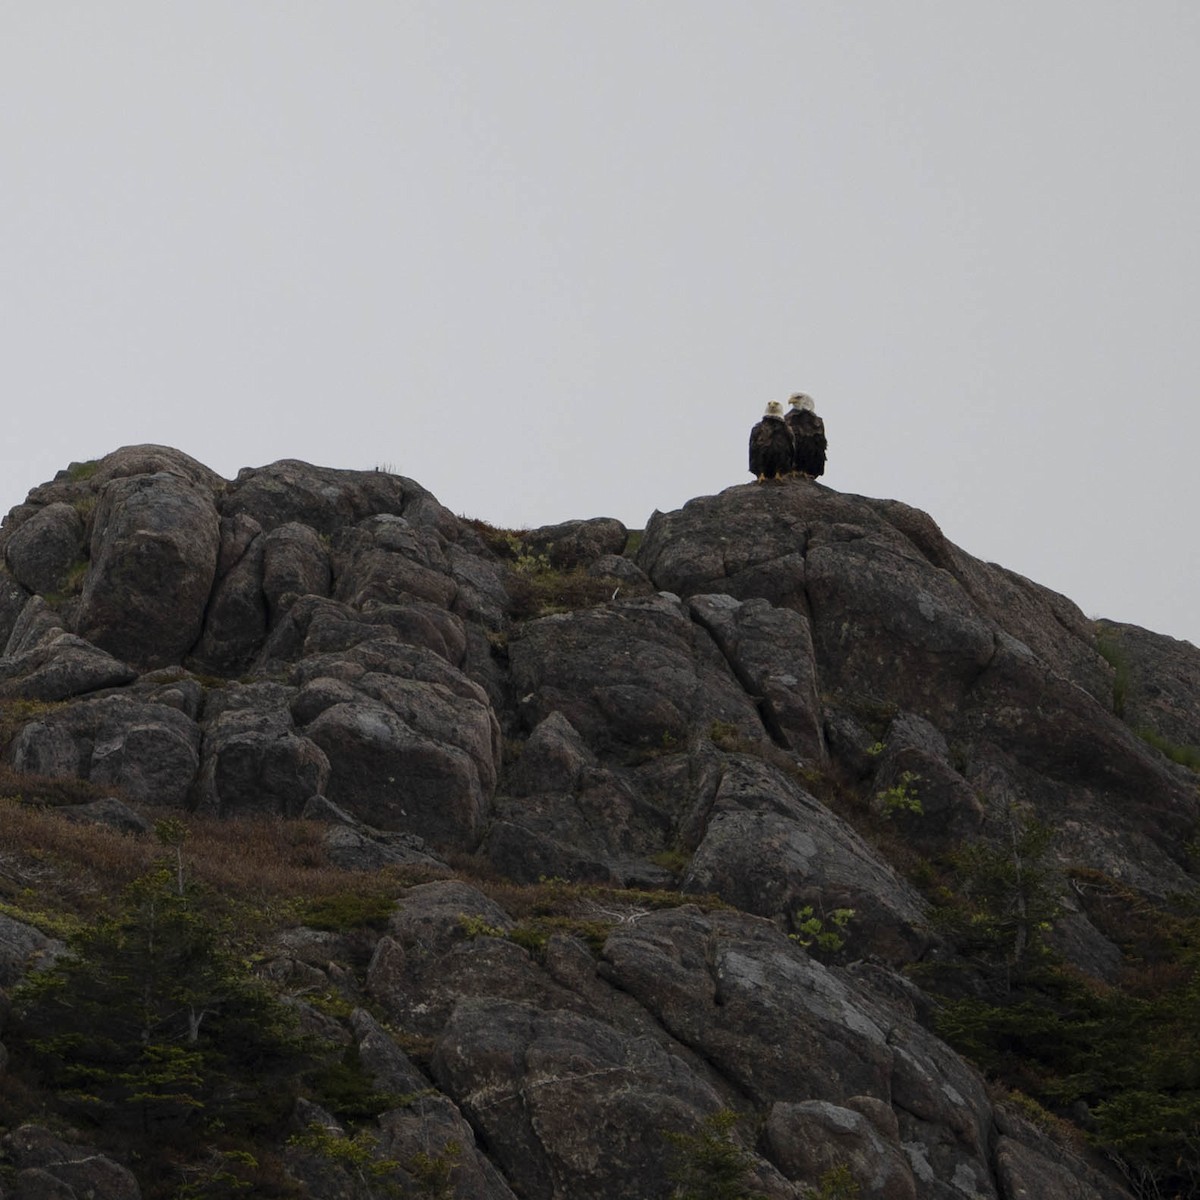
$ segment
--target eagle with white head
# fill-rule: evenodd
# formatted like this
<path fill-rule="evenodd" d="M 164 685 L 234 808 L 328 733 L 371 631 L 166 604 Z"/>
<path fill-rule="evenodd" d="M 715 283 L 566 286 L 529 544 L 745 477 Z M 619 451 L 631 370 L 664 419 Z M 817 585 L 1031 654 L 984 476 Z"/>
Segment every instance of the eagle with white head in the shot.
<path fill-rule="evenodd" d="M 782 478 L 793 471 L 794 451 L 793 438 L 784 418 L 782 406 L 778 401 L 769 401 L 762 419 L 752 427 L 749 443 L 749 469 L 759 483 L 767 479 Z"/>
<path fill-rule="evenodd" d="M 790 408 L 785 421 L 793 437 L 794 451 L 792 472 L 809 479 L 817 478 L 825 472 L 827 442 L 823 420 L 814 412 L 815 406 L 812 397 L 803 393 L 795 393 L 789 399 Z"/>

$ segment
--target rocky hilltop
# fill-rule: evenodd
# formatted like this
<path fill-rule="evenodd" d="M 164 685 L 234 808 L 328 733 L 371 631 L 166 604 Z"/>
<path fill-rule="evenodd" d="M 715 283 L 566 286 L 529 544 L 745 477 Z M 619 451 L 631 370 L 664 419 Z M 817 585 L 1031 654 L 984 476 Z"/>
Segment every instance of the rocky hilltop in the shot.
<path fill-rule="evenodd" d="M 289 823 L 311 831 L 314 863 L 386 902 L 377 920 L 329 925 L 276 915 L 261 924 L 253 974 L 389 1101 L 352 1113 L 299 1072 L 284 1115 L 255 1134 L 255 1161 L 277 1163 L 276 1180 L 246 1194 L 345 1197 L 405 1195 L 572 1200 L 723 1196 L 1074 1200 L 1168 1194 L 1200 1176 L 1195 1036 L 1170 1050 L 1177 1074 L 1124 1064 L 1111 1080 L 1086 1051 L 1150 1063 L 1175 1018 L 1194 1029 L 1197 779 L 1189 756 L 1200 743 L 1200 650 L 1138 628 L 1089 621 L 1067 598 L 952 546 L 924 512 L 798 480 L 740 486 L 651 517 L 643 534 L 603 518 L 514 532 L 457 517 L 412 479 L 281 461 L 225 480 L 176 449 L 137 445 L 63 471 L 11 512 L 0 529 L 0 669 L 6 822 L 22 814 L 176 855 L 182 896 L 187 825 Z M 37 890 L 63 895 L 63 862 L 8 840 L 1 851 L 0 981 L 14 996 L 4 1143 L 4 1196 L 221 1196 L 243 1187 L 215 1124 L 172 1116 L 179 1176 L 147 1175 L 144 1143 L 58 1099 L 27 990 L 97 945 L 49 919 Z"/>

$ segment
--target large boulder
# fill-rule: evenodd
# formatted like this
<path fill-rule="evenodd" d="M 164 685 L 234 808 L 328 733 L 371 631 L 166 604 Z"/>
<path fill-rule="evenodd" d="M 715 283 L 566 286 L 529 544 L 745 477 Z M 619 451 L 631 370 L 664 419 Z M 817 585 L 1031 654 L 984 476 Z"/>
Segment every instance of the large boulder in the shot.
<path fill-rule="evenodd" d="M 362 1063 L 377 1085 L 414 1098 L 379 1116 L 380 1139 L 376 1151 L 380 1159 L 401 1164 L 401 1171 L 414 1176 L 421 1163 L 441 1157 L 454 1164 L 450 1185 L 454 1200 L 516 1200 L 502 1175 L 476 1144 L 475 1132 L 454 1102 L 430 1086 L 428 1079 L 422 1077 L 382 1029 L 360 1009 L 353 1018 Z M 420 1177 L 409 1180 L 413 1189 L 421 1188 Z"/>
<path fill-rule="evenodd" d="M 267 607 L 263 593 L 264 541 L 258 523 L 241 514 L 234 517 L 222 517 L 220 524 L 220 544 L 215 584 L 206 611 L 202 637 L 192 651 L 192 659 L 197 668 L 220 673 L 230 673 L 245 668 L 260 647 L 267 631 Z"/>
<path fill-rule="evenodd" d="M 203 492 L 216 496 L 226 485 L 224 479 L 199 461 L 175 448 L 153 444 L 140 444 L 121 447 L 93 463 L 90 471 L 67 471 L 58 477 L 81 477 L 85 489 L 102 490 L 111 480 L 163 473 L 173 475 L 194 485 Z"/>
<path fill-rule="evenodd" d="M 731 488 L 717 496 L 694 500 L 677 512 L 652 516 L 637 557 L 656 585 L 687 596 L 721 592 L 742 600 L 759 599 L 808 617 L 821 687 L 866 694 L 899 703 L 918 712 L 942 715 L 951 710 L 990 659 L 994 648 L 993 628 L 952 574 L 864 501 L 810 483 L 767 488 L 751 484 Z"/>
<path fill-rule="evenodd" d="M 825 968 L 772 926 L 739 913 L 703 913 L 687 908 L 647 914 L 636 925 L 620 924 L 609 937 L 603 950 L 603 974 L 618 988 L 634 996 L 657 1017 L 674 1038 L 694 1049 L 760 1107 L 820 1100 L 836 1107 L 859 1110 L 873 1102 L 872 1122 L 887 1148 L 871 1139 L 873 1167 L 901 1177 L 898 1152 L 905 1153 L 921 1183 L 917 1194 L 950 1197 L 967 1183 L 966 1195 L 996 1196 L 990 1181 L 989 1143 L 993 1112 L 981 1077 L 936 1038 L 895 1007 L 878 1001 L 843 973 Z M 793 1162 L 776 1143 L 781 1166 Z M 896 1120 L 881 1114 L 890 1106 Z"/>
<path fill-rule="evenodd" d="M 1074 1200 L 1078 1197 L 1097 1200 L 1127 1200 L 1130 1194 L 1111 1170 L 1106 1172 L 1082 1160 L 1063 1145 L 1061 1138 L 1053 1140 L 1035 1126 L 1014 1107 L 998 1105 L 996 1111 L 997 1134 L 994 1153 L 997 1183 L 1003 1198 L 1036 1197 L 1040 1200 Z"/>
<path fill-rule="evenodd" d="M 4 649 L 7 644 L 14 625 L 30 597 L 30 592 L 19 583 L 7 569 L 0 568 L 0 650 Z"/>
<path fill-rule="evenodd" d="M 295 691 L 268 684 L 243 686 L 229 685 L 221 709 L 206 722 L 200 764 L 192 801 L 200 811 L 221 816 L 245 815 L 298 817 L 313 798 L 324 794 L 330 775 L 330 763 L 318 744 L 297 732 L 287 706 Z"/>
<path fill-rule="evenodd" d="M 5 656 L 0 658 L 0 698 L 56 702 L 132 682 L 138 675 L 134 669 L 85 639 L 65 632 L 58 618 L 38 596 L 32 596 L 26 605 L 11 634 Z"/>
<path fill-rule="evenodd" d="M 687 907 L 646 914 L 636 925 L 619 925 L 608 938 L 603 951 L 604 976 L 651 1011 L 675 1038 L 696 1049 L 757 1104 L 806 1099 L 816 1095 L 841 1104 L 859 1093 L 889 1099 L 894 1056 L 888 1038 L 889 1019 L 884 1019 L 849 986 L 767 922 L 735 913 L 704 913 Z"/>
<path fill-rule="evenodd" d="M 413 526 L 405 518 L 389 514 L 381 514 L 339 534 L 335 540 L 333 562 L 337 579 L 335 597 L 359 608 L 371 601 L 393 604 L 414 600 L 427 601 L 448 609 L 456 597 L 457 586 L 449 573 L 449 565 L 444 552 L 444 540 L 435 530 Z"/>
<path fill-rule="evenodd" d="M 1111 672 L 1097 652 L 1093 623 L 1071 600 L 1010 570 L 974 558 L 950 542 L 927 513 L 896 500 L 857 497 L 860 502 L 882 518 L 891 529 L 899 533 L 931 566 L 950 573 L 968 594 L 982 617 L 1026 644 L 1056 672 L 1099 697 L 1106 692 L 1111 681 Z"/>
<path fill-rule="evenodd" d="M 83 589 L 76 629 L 82 636 L 126 662 L 146 669 L 180 662 L 199 638 L 215 573 L 220 542 L 219 521 L 210 492 L 176 475 L 163 472 L 111 480 L 101 491 L 93 522 L 90 568 Z"/>
<path fill-rule="evenodd" d="M 453 610 L 466 620 L 477 622 L 487 630 L 500 630 L 506 626 L 510 599 L 508 584 L 509 574 L 507 568 L 500 562 L 470 551 L 463 546 L 451 544 L 445 550 L 448 570 L 456 585 Z"/>
<path fill-rule="evenodd" d="M 543 526 L 523 532 L 518 536 L 525 552 L 535 555 L 544 555 L 555 568 L 568 569 L 588 564 L 606 555 L 620 555 L 628 538 L 627 528 L 615 518 L 594 518 L 585 520 L 574 520 L 551 526 Z"/>
<path fill-rule="evenodd" d="M 483 829 L 500 767 L 500 730 L 484 690 L 429 649 L 391 641 L 363 642 L 342 654 L 315 655 L 300 662 L 292 676 L 301 689 L 290 706 L 296 724 L 327 756 L 330 766 L 327 796 L 370 825 L 411 832 L 437 845 L 474 847 Z"/>
<path fill-rule="evenodd" d="M 534 965 L 526 952 L 503 938 L 515 925 L 505 911 L 475 888 L 457 880 L 439 880 L 408 889 L 400 899 L 385 936 L 379 939 L 366 978 L 368 992 L 393 1023 L 426 1035 L 438 1034 L 457 1003 L 466 995 L 500 995 L 523 999 L 546 998 L 555 987 Z"/>
<path fill-rule="evenodd" d="M 635 558 L 657 587 L 686 597 L 698 593 L 726 593 L 741 599 L 761 597 L 780 607 L 802 607 L 804 603 L 804 559 L 815 498 L 838 497 L 820 486 L 763 488 L 753 484 L 730 488 L 716 496 L 696 498 L 674 513 L 655 512 L 650 518 Z"/>
<path fill-rule="evenodd" d="M 682 594 L 725 593 L 740 599 L 759 599 L 809 615 L 820 683 L 826 690 L 843 689 L 939 718 L 949 714 L 993 653 L 993 632 L 1003 630 L 1028 646 L 1058 674 L 1099 696 L 1111 691 L 1112 672 L 1098 655 L 1091 623 L 1065 598 L 1018 575 L 975 559 L 950 543 L 927 514 L 899 502 L 843 494 L 813 483 L 776 486 L 740 485 L 689 502 L 680 511 L 652 515 L 636 559 L 658 587 Z"/>
<path fill-rule="evenodd" d="M 952 713 L 995 654 L 994 628 L 978 614 L 956 579 L 884 536 L 841 527 L 829 531 L 829 540 L 812 540 L 806 558 L 806 582 L 815 644 L 825 686 L 843 691 L 878 695 L 923 715 L 940 718 Z"/>
<path fill-rule="evenodd" d="M 851 1097 L 846 1107 L 819 1100 L 794 1103 L 779 1102 L 772 1106 L 763 1131 L 770 1155 L 789 1178 L 817 1182 L 825 1173 L 842 1167 L 858 1183 L 860 1200 L 917 1200 L 918 1194 L 909 1160 L 899 1144 L 898 1127 L 889 1107 L 872 1098 Z"/>
<path fill-rule="evenodd" d="M 15 579 L 31 592 L 54 593 L 64 589 L 72 572 L 85 566 L 85 524 L 74 505 L 59 501 L 46 506 L 17 528 L 8 539 L 4 549 L 5 560 Z"/>
<path fill-rule="evenodd" d="M 950 763 L 951 753 L 947 739 L 932 724 L 915 714 L 901 711 L 888 725 L 884 741 L 867 748 L 871 768 L 870 807 L 877 818 L 890 823 L 899 835 L 927 854 L 935 854 L 948 843 L 969 842 L 978 839 L 985 826 L 988 810 L 976 787 Z M 961 743 L 957 744 L 960 764 L 963 751 Z"/>
<path fill-rule="evenodd" d="M 368 601 L 361 610 L 350 604 L 310 595 L 299 598 L 284 611 L 263 648 L 259 663 L 266 669 L 274 664 L 292 663 L 305 656 L 330 655 L 349 650 L 363 642 L 392 640 L 428 649 L 454 666 L 461 667 L 465 660 L 469 635 L 462 618 L 428 601 L 413 600 L 399 605 Z"/>
<path fill-rule="evenodd" d="M 989 806 L 1001 843 L 1011 839 L 1009 824 L 1024 810 L 1053 829 L 1056 849 L 1063 861 L 1085 864 L 1159 897 L 1193 888 L 1192 861 L 1186 848 L 1200 817 L 1200 801 L 1193 773 L 1166 760 L 1085 691 L 1056 674 L 1024 645 L 1004 636 L 994 660 L 974 686 L 949 734 L 962 760 L 962 774 Z"/>
<path fill-rule="evenodd" d="M 490 861 L 507 877 L 534 884 L 542 876 L 621 883 L 646 883 L 654 874 L 647 860 L 668 847 L 674 827 L 673 813 L 663 808 L 662 798 L 627 774 L 603 767 L 563 715 L 554 711 L 534 729 L 508 773 L 508 795 L 498 793 L 485 847 Z M 670 880 L 665 872 L 659 872 L 655 881 L 662 885 Z"/>
<path fill-rule="evenodd" d="M 117 694 L 48 709 L 24 725 L 10 747 L 10 759 L 17 770 L 54 777 L 76 777 L 110 788 L 137 803 L 183 808 L 197 770 L 200 729 L 187 714 L 170 705 L 142 702 Z"/>
<path fill-rule="evenodd" d="M 313 528 L 297 522 L 290 522 L 272 529 L 266 536 L 263 543 L 262 590 L 273 621 L 294 602 L 296 597 L 309 595 L 328 596 L 331 588 L 331 570 L 329 550 Z"/>
<path fill-rule="evenodd" d="M 41 595 L 30 595 L 14 617 L 4 651 L 5 658 L 15 658 L 35 649 L 48 647 L 63 640 L 66 630 L 62 614 L 56 609 L 51 607 Z"/>

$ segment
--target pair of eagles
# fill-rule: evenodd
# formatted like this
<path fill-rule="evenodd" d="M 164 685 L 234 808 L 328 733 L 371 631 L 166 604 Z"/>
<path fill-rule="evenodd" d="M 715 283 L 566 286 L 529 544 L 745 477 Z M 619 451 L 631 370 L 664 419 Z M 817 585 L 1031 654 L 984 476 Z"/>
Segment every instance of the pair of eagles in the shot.
<path fill-rule="evenodd" d="M 827 445 L 823 420 L 814 413 L 814 402 L 810 396 L 798 392 L 789 398 L 790 409 L 786 416 L 779 401 L 769 401 L 764 417 L 752 428 L 749 444 L 749 470 L 759 481 L 798 474 L 805 478 L 815 478 L 824 473 Z"/>

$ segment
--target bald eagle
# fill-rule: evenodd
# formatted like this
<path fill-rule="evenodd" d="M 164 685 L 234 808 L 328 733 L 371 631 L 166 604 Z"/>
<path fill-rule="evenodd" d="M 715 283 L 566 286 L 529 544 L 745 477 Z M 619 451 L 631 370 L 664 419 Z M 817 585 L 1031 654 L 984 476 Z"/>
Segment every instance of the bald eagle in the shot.
<path fill-rule="evenodd" d="M 749 442 L 749 470 L 761 482 L 765 479 L 783 477 L 792 471 L 794 456 L 793 438 L 783 417 L 782 406 L 778 401 L 770 401 L 767 406 L 764 417 L 752 427 Z"/>
<path fill-rule="evenodd" d="M 827 445 L 823 420 L 815 414 L 813 398 L 799 392 L 789 398 L 790 409 L 785 420 L 794 440 L 793 471 L 807 478 L 816 478 L 824 473 Z"/>

